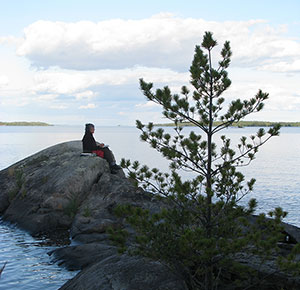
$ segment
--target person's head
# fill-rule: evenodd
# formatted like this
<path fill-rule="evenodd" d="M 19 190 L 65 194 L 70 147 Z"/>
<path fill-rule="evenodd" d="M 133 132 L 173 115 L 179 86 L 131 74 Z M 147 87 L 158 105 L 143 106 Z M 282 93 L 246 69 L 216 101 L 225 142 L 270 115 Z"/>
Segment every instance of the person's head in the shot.
<path fill-rule="evenodd" d="M 86 134 L 87 132 L 94 133 L 95 127 L 93 124 L 89 123 L 85 125 L 85 130 Z"/>

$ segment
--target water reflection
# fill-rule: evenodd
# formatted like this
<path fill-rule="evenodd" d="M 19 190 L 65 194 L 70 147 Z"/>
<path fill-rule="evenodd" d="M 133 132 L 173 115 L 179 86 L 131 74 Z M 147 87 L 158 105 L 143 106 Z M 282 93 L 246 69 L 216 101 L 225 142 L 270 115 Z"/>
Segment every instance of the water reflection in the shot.
<path fill-rule="evenodd" d="M 56 247 L 51 240 L 36 239 L 32 237 L 27 233 L 8 223 L 0 219 L 0 268 L 6 261 L 7 263 L 5 269 L 4 269 L 0 278 L 0 289 L 5 290 L 18 289 L 16 290 L 39 289 L 57 289 L 64 284 L 67 280 L 72 278 L 77 272 L 68 271 L 64 268 L 53 263 L 47 253 L 55 249 Z"/>

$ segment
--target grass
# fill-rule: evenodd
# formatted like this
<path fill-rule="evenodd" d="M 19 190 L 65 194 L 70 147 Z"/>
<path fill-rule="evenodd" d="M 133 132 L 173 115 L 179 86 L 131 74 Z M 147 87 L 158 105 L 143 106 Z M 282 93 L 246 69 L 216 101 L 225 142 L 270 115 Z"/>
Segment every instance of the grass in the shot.
<path fill-rule="evenodd" d="M 21 197 L 22 199 L 26 197 L 27 196 L 27 192 L 25 188 L 24 189 L 25 181 L 25 180 L 23 172 L 21 169 L 16 169 L 16 171 L 13 167 L 12 169 L 9 173 L 9 175 L 14 177 L 15 181 L 15 185 L 13 189 L 11 189 L 8 193 L 9 201 L 11 201 L 15 198 L 22 188 L 23 186 L 22 194 L 21 192 Z"/>
<path fill-rule="evenodd" d="M 15 198 L 19 191 L 19 190 L 16 186 L 15 188 L 9 191 L 8 194 L 9 200 L 10 202 Z"/>
<path fill-rule="evenodd" d="M 27 192 L 24 188 L 24 190 L 22 190 L 21 195 L 21 199 L 23 199 L 27 196 Z"/>
<path fill-rule="evenodd" d="M 40 156 L 35 158 L 31 160 L 26 163 L 26 166 L 33 166 L 41 163 L 45 161 L 49 160 L 49 156 L 43 155 Z"/>
<path fill-rule="evenodd" d="M 42 179 L 42 183 L 45 184 L 48 182 L 49 178 L 48 176 L 43 176 Z"/>
<path fill-rule="evenodd" d="M 13 177 L 15 173 L 15 167 L 11 167 L 8 169 L 8 173 L 9 177 Z"/>
<path fill-rule="evenodd" d="M 86 206 L 83 211 L 83 216 L 86 217 L 90 217 L 91 215 L 91 211 L 89 207 L 87 206 Z"/>
<path fill-rule="evenodd" d="M 69 202 L 64 208 L 64 213 L 69 216 L 69 217 L 74 218 L 78 211 L 80 204 L 79 198 L 78 198 L 77 194 L 73 193 L 71 193 L 69 198 Z"/>
<path fill-rule="evenodd" d="M 14 174 L 16 183 L 18 189 L 22 189 L 21 188 L 25 181 L 23 174 L 23 171 L 21 169 L 17 169 L 19 170 L 16 170 Z"/>

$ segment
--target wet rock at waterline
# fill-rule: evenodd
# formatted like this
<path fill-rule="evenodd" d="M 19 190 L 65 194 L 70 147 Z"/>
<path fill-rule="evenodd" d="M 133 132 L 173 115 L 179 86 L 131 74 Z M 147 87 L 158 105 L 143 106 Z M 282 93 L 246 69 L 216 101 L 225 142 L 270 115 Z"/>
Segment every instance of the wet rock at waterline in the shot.
<path fill-rule="evenodd" d="M 100 289 L 103 290 L 138 290 L 142 289 L 147 290 L 187 290 L 187 289 L 179 277 L 169 272 L 164 266 L 157 262 L 138 257 L 122 256 L 116 254 L 110 256 L 107 258 L 95 263 L 81 271 L 78 275 L 63 285 L 60 289 L 65 290 L 83 289 L 96 290 Z"/>

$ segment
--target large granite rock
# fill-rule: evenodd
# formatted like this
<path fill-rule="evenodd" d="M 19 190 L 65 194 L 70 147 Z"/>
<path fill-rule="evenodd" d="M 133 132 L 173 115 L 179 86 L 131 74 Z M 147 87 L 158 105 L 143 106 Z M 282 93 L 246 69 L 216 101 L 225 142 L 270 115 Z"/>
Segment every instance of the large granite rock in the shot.
<path fill-rule="evenodd" d="M 140 257 L 132 257 L 118 254 L 116 248 L 110 244 L 107 233 L 107 228 L 112 226 L 119 225 L 120 221 L 113 215 L 113 208 L 118 204 L 128 203 L 145 207 L 152 211 L 157 211 L 160 207 L 153 195 L 135 187 L 124 175 L 122 169 L 116 174 L 111 174 L 107 163 L 104 159 L 94 156 L 81 156 L 81 141 L 72 141 L 50 147 L 11 166 L 0 172 L 0 212 L 4 219 L 13 222 L 34 235 L 55 232 L 61 230 L 70 231 L 70 237 L 73 245 L 59 248 L 51 253 L 55 260 L 71 269 L 84 269 L 76 277 L 68 282 L 61 289 L 185 289 L 183 282 L 158 262 L 147 260 Z"/>
<path fill-rule="evenodd" d="M 107 163 L 104 159 L 88 156 L 80 156 L 82 146 L 80 141 L 74 141 L 55 145 L 21 161 L 0 172 L 0 211 L 5 219 L 16 223 L 33 234 L 70 228 L 73 218 L 76 214 L 79 206 L 89 193 L 92 185 L 96 183 L 100 177 L 105 172 L 110 172 Z"/>

